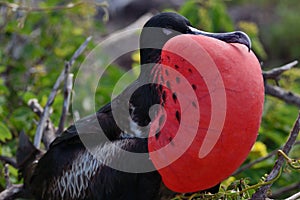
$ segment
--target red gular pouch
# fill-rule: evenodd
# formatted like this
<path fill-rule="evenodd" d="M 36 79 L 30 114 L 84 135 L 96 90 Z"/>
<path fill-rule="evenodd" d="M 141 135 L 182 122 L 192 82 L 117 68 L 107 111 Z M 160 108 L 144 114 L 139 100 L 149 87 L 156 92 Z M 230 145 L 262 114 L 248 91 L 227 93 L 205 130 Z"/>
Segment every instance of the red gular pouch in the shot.
<path fill-rule="evenodd" d="M 185 34 L 172 38 L 164 45 L 161 56 L 161 63 L 158 68 L 156 81 L 163 86 L 160 87 L 161 99 L 161 106 L 151 125 L 148 146 L 150 154 L 150 158 L 162 177 L 164 184 L 170 189 L 176 192 L 193 192 L 210 188 L 221 182 L 233 173 L 242 163 L 246 158 L 256 140 L 263 110 L 264 96 L 264 87 L 261 68 L 256 56 L 244 45 L 227 43 L 213 38 L 199 35 L 189 35 Z"/>

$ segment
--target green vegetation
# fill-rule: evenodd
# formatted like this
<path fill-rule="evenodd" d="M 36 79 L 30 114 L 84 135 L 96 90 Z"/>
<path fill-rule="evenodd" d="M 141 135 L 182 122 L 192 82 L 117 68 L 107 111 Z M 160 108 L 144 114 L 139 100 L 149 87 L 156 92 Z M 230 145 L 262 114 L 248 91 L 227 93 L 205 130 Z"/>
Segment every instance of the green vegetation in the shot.
<path fill-rule="evenodd" d="M 0 156 L 15 157 L 18 140 L 18 134 L 23 131 L 32 138 L 36 130 L 36 122 L 38 118 L 27 105 L 29 99 L 36 98 L 42 106 L 45 106 L 49 94 L 55 81 L 64 67 L 64 62 L 70 58 L 74 52 L 89 35 L 97 36 L 105 33 L 105 23 L 96 17 L 98 7 L 96 5 L 84 3 L 69 9 L 53 10 L 34 12 L 23 10 L 17 10 L 7 7 L 0 3 L 0 60 Z M 264 0 L 260 1 L 245 1 L 197 0 L 189 0 L 178 10 L 200 29 L 219 32 L 240 29 L 248 33 L 253 42 L 253 50 L 263 62 L 273 65 L 265 67 L 274 67 L 299 58 L 300 54 L 300 27 L 294 24 L 300 21 L 299 4 L 297 0 L 283 1 Z M 255 145 L 245 164 L 264 156 L 283 145 L 295 121 L 299 108 L 272 97 L 266 96 L 264 113 L 257 143 Z M 221 193 L 225 194 L 229 190 L 234 190 L 258 183 L 271 169 L 274 164 L 276 157 L 272 157 L 224 181 Z M 267 26 L 261 27 L 251 21 L 244 20 L 234 23 L 228 14 L 227 6 L 239 6 L 253 4 L 263 8 L 272 9 L 274 20 Z M 95 99 L 97 107 L 108 102 L 114 85 L 124 73 L 124 69 L 113 64 L 105 73 L 100 86 L 97 90 Z M 278 84 L 287 90 L 300 94 L 300 69 L 294 69 L 285 73 Z M 294 183 L 299 183 L 299 171 L 292 169 L 289 166 L 285 166 L 281 176 L 274 184 L 272 188 L 273 192 Z M 60 118 L 63 96 L 63 91 L 59 91 L 52 108 L 51 121 L 57 126 Z M 61 5 L 59 0 L 41 2 L 36 6 L 44 8 Z M 19 182 L 17 170 L 9 166 L 11 182 L 15 183 Z M 238 194 L 227 199 L 247 199 L 255 190 L 251 189 L 243 195 Z M 0 192 L 5 188 L 5 181 L 2 175 L 3 166 L 0 162 Z M 294 147 L 290 155 L 294 158 L 300 158 L 299 145 Z M 85 55 L 81 55 L 72 69 L 74 76 Z M 92 42 L 87 46 L 86 54 L 96 45 Z M 68 124 L 73 122 L 70 116 Z M 195 195 L 195 199 L 201 197 Z M 291 190 L 291 194 L 296 192 Z"/>

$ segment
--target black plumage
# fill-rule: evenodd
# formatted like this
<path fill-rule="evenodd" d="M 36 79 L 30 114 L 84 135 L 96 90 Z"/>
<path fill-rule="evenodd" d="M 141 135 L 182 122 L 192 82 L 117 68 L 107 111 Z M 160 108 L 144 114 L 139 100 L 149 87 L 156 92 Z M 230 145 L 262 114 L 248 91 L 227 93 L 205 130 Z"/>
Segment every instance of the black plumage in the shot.
<path fill-rule="evenodd" d="M 137 125 L 144 127 L 150 123 L 149 108 L 155 104 L 159 104 L 163 105 L 164 101 L 161 91 L 161 87 L 155 84 L 147 84 L 135 90 L 135 86 L 142 80 L 148 80 L 152 81 L 157 73 L 155 66 L 159 65 L 160 59 L 161 47 L 171 38 L 179 34 L 202 34 L 201 32 L 195 32 L 186 18 L 174 13 L 163 13 L 155 16 L 146 23 L 142 32 L 140 41 L 141 51 L 141 64 L 150 64 L 142 69 L 139 78 L 130 86 L 110 103 L 101 108 L 95 115 L 89 116 L 78 121 L 56 138 L 44 156 L 37 163 L 33 173 L 25 182 L 25 187 L 28 188 L 36 199 L 70 199 L 133 200 L 145 200 L 160 199 L 163 194 L 171 195 L 172 192 L 165 193 L 161 190 L 168 191 L 163 186 L 160 175 L 157 171 L 138 173 L 123 172 L 109 167 L 110 162 L 116 162 L 120 164 L 137 164 L 126 162 L 119 148 L 136 153 L 148 153 L 147 138 L 139 137 L 130 125 L 129 119 L 120 117 L 124 126 L 121 130 L 117 125 L 112 113 L 112 104 L 117 106 L 113 109 L 123 110 L 129 107 L 130 116 Z M 232 37 L 215 34 L 210 36 L 226 41 L 229 37 L 231 42 L 239 42 L 244 44 L 250 46 L 248 38 L 241 37 L 231 38 L 235 37 L 236 33 L 232 33 Z M 97 153 L 100 154 L 101 161 L 88 152 L 82 142 L 83 138 L 91 143 Z M 99 123 L 105 135 L 110 141 L 106 141 L 103 136 L 99 139 Z M 162 29 L 167 29 L 167 31 L 162 30 L 153 32 L 144 28 L 146 27 L 156 27 Z M 128 102 L 122 100 L 124 96 L 129 93 L 133 93 Z M 142 135 L 147 136 L 149 130 L 144 128 Z M 149 48 L 149 44 L 155 43 L 157 48 Z M 153 165 L 148 158 L 147 165 Z M 176 115 L 179 122 L 181 117 Z M 172 99 L 177 100 L 176 95 Z M 94 139 L 97 134 L 98 140 Z M 208 33 L 202 33 L 209 36 Z M 159 137 L 164 137 L 158 134 Z"/>

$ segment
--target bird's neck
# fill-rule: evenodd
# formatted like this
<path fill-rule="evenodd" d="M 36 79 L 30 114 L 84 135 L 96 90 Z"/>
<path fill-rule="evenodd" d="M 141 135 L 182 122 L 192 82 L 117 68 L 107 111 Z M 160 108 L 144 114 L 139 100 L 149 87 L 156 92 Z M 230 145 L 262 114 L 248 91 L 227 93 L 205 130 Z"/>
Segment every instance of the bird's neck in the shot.
<path fill-rule="evenodd" d="M 141 73 L 139 77 L 133 84 L 130 88 L 132 88 L 131 95 L 129 103 L 132 108 L 130 112 L 132 119 L 140 126 L 147 126 L 151 122 L 151 118 L 149 114 L 150 109 L 153 105 L 161 103 L 161 99 L 158 85 L 156 80 L 159 73 L 160 66 L 159 63 L 150 63 L 144 64 L 141 68 Z"/>
<path fill-rule="evenodd" d="M 160 64 L 161 49 L 147 48 L 143 48 L 145 49 L 140 49 L 141 70 L 140 76 L 139 77 L 140 81 L 146 82 L 153 83 L 153 82 L 156 72 L 157 65 Z"/>
<path fill-rule="evenodd" d="M 122 103 L 117 103 L 120 108 L 129 106 L 129 112 L 133 123 L 128 122 L 125 128 L 125 132 L 129 133 L 137 137 L 141 134 L 143 138 L 148 136 L 148 126 L 151 121 L 152 115 L 150 118 L 149 112 L 151 107 L 156 104 L 160 104 L 161 100 L 160 94 L 158 88 L 157 78 L 160 73 L 160 50 L 154 49 L 141 49 L 141 72 L 137 80 L 132 83 L 119 97 L 119 99 L 125 99 L 129 98 L 129 102 L 124 102 L 124 103 L 130 103 L 126 105 L 121 105 Z M 133 130 L 137 128 L 139 130 Z"/>

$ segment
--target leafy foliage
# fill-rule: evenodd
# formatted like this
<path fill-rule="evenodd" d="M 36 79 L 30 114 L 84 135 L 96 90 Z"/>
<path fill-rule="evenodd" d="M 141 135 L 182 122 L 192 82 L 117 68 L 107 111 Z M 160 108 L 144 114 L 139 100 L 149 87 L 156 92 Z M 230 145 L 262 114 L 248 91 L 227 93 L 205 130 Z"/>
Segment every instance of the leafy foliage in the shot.
<path fill-rule="evenodd" d="M 300 48 L 294 44 L 299 44 L 300 40 L 299 32 L 300 28 L 298 25 L 298 21 L 300 20 L 300 16 L 297 13 L 300 7 L 296 0 L 290 0 L 292 1 L 285 2 L 279 1 L 274 8 L 274 12 L 276 13 L 277 20 L 272 23 L 269 28 L 265 30 L 263 34 L 267 36 L 270 32 L 270 38 L 266 37 L 266 42 L 272 55 L 272 59 L 278 60 L 278 58 L 282 58 L 286 61 L 297 58 L 299 58 L 300 52 Z"/>
<path fill-rule="evenodd" d="M 0 13 L 3 20 L 0 27 L 1 31 L 0 58 L 0 127 L 1 131 L 0 144 L 0 149 L 1 155 L 11 157 L 15 155 L 17 145 L 18 133 L 23 130 L 29 135 L 33 136 L 35 132 L 37 116 L 31 111 L 27 105 L 28 100 L 35 97 L 43 107 L 45 105 L 49 94 L 56 79 L 63 68 L 65 60 L 69 58 L 85 39 L 90 34 L 103 32 L 103 25 L 96 21 L 93 17 L 97 13 L 95 5 L 83 4 L 70 10 L 56 11 L 50 10 L 47 12 L 31 12 L 24 10 L 14 10 L 9 7 L 3 6 Z M 51 120 L 57 126 L 61 111 L 63 96 L 61 90 L 52 108 Z M 21 6 L 31 8 L 49 8 L 53 6 L 61 5 L 61 1 L 51 1 L 41 2 L 36 5 L 30 5 L 26 4 Z M 17 173 L 11 173 L 12 177 L 17 181 Z M 4 181 L 1 177 L 0 184 L 4 187 Z M 79 63 L 85 57 L 83 56 L 78 59 Z M 89 47 L 89 50 L 93 47 L 92 43 Z M 73 73 L 76 73 L 76 65 Z M 2 165 L 0 165 L 0 169 L 2 172 Z"/>
<path fill-rule="evenodd" d="M 14 10 L 4 6 L 0 8 L 0 126 L 0 154 L 4 156 L 15 157 L 19 131 L 24 131 L 32 137 L 35 133 L 37 116 L 28 108 L 27 103 L 29 99 L 34 98 L 38 99 L 42 106 L 45 106 L 48 96 L 55 81 L 64 66 L 64 61 L 68 59 L 88 35 L 98 35 L 105 32 L 105 25 L 95 17 L 97 10 L 95 6 L 88 4 L 84 4 L 71 9 L 42 12 L 29 12 L 25 10 Z M 203 30 L 216 32 L 231 31 L 237 28 L 242 30 L 249 34 L 253 43 L 253 49 L 261 60 L 272 59 L 282 62 L 288 59 L 299 57 L 300 49 L 296 44 L 300 37 L 298 29 L 294 22 L 299 21 L 298 2 L 293 0 L 287 2 L 267 0 L 250 2 L 266 6 L 274 7 L 279 19 L 268 27 L 258 27 L 255 23 L 248 21 L 241 21 L 234 25 L 226 9 L 228 4 L 245 4 L 249 2 L 242 0 L 227 3 L 220 0 L 188 0 L 178 11 L 188 18 L 194 25 Z M 251 152 L 245 164 L 264 156 L 282 145 L 292 126 L 299 109 L 294 106 L 288 105 L 272 97 L 267 96 L 265 102 L 265 108 L 258 139 Z M 235 176 L 224 181 L 216 198 L 239 199 L 248 199 L 256 189 L 250 189 L 243 193 L 237 193 L 260 181 L 264 174 L 269 172 L 274 163 L 274 156 Z M 109 101 L 113 87 L 123 74 L 124 70 L 115 65 L 109 67 L 100 83 L 96 93 L 96 105 L 99 107 Z M 300 70 L 296 69 L 286 73 L 279 82 L 280 86 L 300 94 Z M 298 182 L 299 172 L 286 167 L 279 181 L 275 181 L 274 190 Z M 51 121 L 57 126 L 61 110 L 63 95 L 61 90 L 52 107 Z M 41 8 L 62 5 L 59 0 L 41 2 L 33 6 Z M 17 170 L 10 166 L 11 180 L 17 182 Z M 299 147 L 297 145 L 291 155 L 296 158 L 300 158 Z M 0 176 L 0 190 L 4 189 L 5 183 L 4 176 Z M 133 56 L 135 64 L 139 62 L 137 52 Z M 202 198 L 201 194 L 195 194 L 194 199 Z M 71 71 L 76 74 L 78 64 Z M 95 44 L 89 44 L 89 50 L 93 48 Z M 76 61 L 82 62 L 84 55 Z M 127 80 L 134 79 L 135 73 Z M 0 164 L 0 171 L 4 167 Z M 236 192 L 234 195 L 228 193 Z"/>

